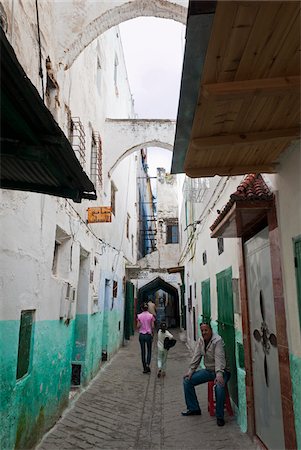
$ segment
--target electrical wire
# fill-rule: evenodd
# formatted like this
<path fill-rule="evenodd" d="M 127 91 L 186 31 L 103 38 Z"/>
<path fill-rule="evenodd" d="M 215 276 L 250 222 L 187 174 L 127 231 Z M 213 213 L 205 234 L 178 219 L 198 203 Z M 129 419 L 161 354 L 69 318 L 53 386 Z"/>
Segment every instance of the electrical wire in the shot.
<path fill-rule="evenodd" d="M 38 36 L 39 54 L 39 75 L 41 79 L 42 89 L 42 95 L 43 101 L 45 101 L 44 84 L 44 80 L 42 64 L 42 58 L 41 43 L 40 28 L 39 19 L 38 0 L 35 1 L 36 9 L 37 24 Z"/>
<path fill-rule="evenodd" d="M 193 229 L 190 234 L 181 253 L 179 260 L 179 264 L 181 264 L 191 250 L 191 249 L 194 244 L 194 250 L 193 254 L 189 260 L 189 261 L 193 259 L 195 255 L 195 251 L 196 243 L 198 237 L 204 228 L 204 224 L 215 206 L 220 198 L 230 178 L 229 175 L 226 179 L 222 178 L 219 180 L 211 196 L 198 219 L 194 222 L 186 227 L 193 226 Z M 219 193 L 214 201 L 213 205 L 209 207 L 209 206 L 217 192 L 222 182 L 224 182 L 222 187 Z M 196 233 L 196 229 L 198 225 L 202 225 L 201 229 L 199 229 Z"/>

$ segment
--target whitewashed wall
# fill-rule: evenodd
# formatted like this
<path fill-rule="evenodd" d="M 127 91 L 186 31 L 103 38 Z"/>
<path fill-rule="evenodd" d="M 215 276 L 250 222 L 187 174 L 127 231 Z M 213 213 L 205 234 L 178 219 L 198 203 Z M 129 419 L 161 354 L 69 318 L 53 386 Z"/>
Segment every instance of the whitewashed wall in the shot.
<path fill-rule="evenodd" d="M 300 142 L 296 142 L 281 156 L 280 161 L 279 170 L 277 175 L 267 177 L 275 190 L 278 219 L 278 224 L 280 232 L 280 243 L 282 272 L 284 284 L 284 293 L 286 313 L 288 339 L 290 351 L 296 355 L 301 357 L 301 342 L 299 316 L 297 298 L 297 292 L 294 261 L 293 239 L 301 235 L 301 153 Z"/>
<path fill-rule="evenodd" d="M 116 169 L 112 178 L 117 188 L 116 201 L 116 214 L 112 219 L 112 223 L 87 225 L 87 207 L 110 205 L 111 181 L 107 176 L 106 153 L 111 151 L 103 144 L 103 189 L 98 191 L 98 200 L 94 202 L 84 201 L 80 204 L 46 195 L 1 190 L 1 281 L 4 301 L 1 305 L 1 319 L 19 319 L 21 309 L 37 309 L 36 320 L 59 319 L 61 299 L 67 282 L 77 290 L 79 278 L 80 255 L 88 256 L 87 275 L 91 271 L 93 275 L 87 291 L 88 301 L 84 312 L 91 313 L 95 307 L 92 297 L 98 294 L 102 276 L 122 280 L 125 270 L 125 260 L 135 263 L 135 255 L 132 251 L 132 245 L 126 237 L 125 221 L 128 213 L 130 217 L 130 234 L 135 236 L 136 206 L 136 188 L 128 174 L 135 179 L 136 163 L 134 154 L 124 159 Z M 89 176 L 92 129 L 102 134 L 106 117 L 127 118 L 134 116 L 132 99 L 127 77 L 118 27 L 109 30 L 83 52 L 68 71 L 61 70 L 56 74 L 59 87 L 59 101 L 56 106 L 55 117 L 62 129 L 67 133 L 67 121 L 66 106 L 70 108 L 72 116 L 79 116 L 84 126 L 86 138 L 86 164 L 84 168 Z M 5 1 L 4 5 L 8 19 L 8 37 L 14 48 L 21 64 L 41 95 L 41 82 L 38 76 L 38 44 L 36 34 L 36 13 L 33 1 L 13 2 Z M 53 34 L 53 9 L 57 3 L 45 1 L 40 9 L 43 62 L 47 54 L 55 60 L 50 43 L 55 41 Z M 64 250 L 66 259 L 60 268 L 59 277 L 52 270 L 56 228 L 58 225 L 68 237 Z M 115 61 L 117 57 L 118 62 L 117 71 L 117 92 L 114 79 Z"/>

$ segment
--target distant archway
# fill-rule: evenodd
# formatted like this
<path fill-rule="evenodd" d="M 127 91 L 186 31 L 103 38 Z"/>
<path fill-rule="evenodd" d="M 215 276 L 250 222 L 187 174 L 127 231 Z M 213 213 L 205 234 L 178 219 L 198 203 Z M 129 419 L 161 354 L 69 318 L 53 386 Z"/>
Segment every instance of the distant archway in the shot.
<path fill-rule="evenodd" d="M 177 288 L 176 288 L 162 279 L 161 277 L 158 277 L 146 284 L 138 290 L 138 299 L 137 310 L 140 311 L 143 303 L 147 302 L 150 298 L 154 298 L 154 294 L 158 291 L 163 291 L 167 293 L 169 302 L 168 314 L 167 309 L 168 305 L 164 304 L 164 312 L 166 315 L 162 317 L 168 322 L 167 325 L 170 326 L 179 326 L 180 321 L 179 312 L 179 297 Z"/>
<path fill-rule="evenodd" d="M 112 173 L 121 161 L 128 156 L 133 153 L 143 148 L 153 147 L 157 147 L 165 149 L 171 151 L 173 151 L 173 146 L 169 144 L 158 141 L 153 141 L 151 142 L 145 142 L 126 150 L 115 162 L 110 169 L 108 173 L 109 178 L 110 177 Z"/>
<path fill-rule="evenodd" d="M 166 119 L 106 119 L 105 126 L 106 144 L 108 148 L 112 149 L 109 156 L 108 163 L 108 175 L 110 176 L 119 163 L 125 158 L 136 151 L 142 148 L 153 147 L 157 147 L 172 151 L 173 149 L 176 122 L 171 120 Z"/>
<path fill-rule="evenodd" d="M 125 21 L 139 17 L 155 17 L 173 20 L 181 23 L 185 25 L 187 16 L 187 8 L 179 4 L 168 1 L 156 0 L 134 0 L 109 9 L 104 12 L 100 11 L 96 16 L 82 31 L 75 34 L 71 34 L 71 41 L 69 35 L 61 46 L 62 49 L 59 55 L 59 60 L 63 65 L 65 70 L 69 69 L 75 60 L 86 47 L 100 35 L 109 29 Z M 69 18 L 74 30 L 80 28 L 81 18 L 79 14 L 77 16 L 73 13 Z M 68 19 L 65 14 L 65 24 Z"/>

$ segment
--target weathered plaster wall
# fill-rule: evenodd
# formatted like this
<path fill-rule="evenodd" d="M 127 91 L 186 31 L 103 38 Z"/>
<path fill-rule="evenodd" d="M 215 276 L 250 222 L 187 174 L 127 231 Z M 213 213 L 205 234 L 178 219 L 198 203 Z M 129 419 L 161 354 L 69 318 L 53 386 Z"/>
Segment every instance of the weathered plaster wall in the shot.
<path fill-rule="evenodd" d="M 110 205 L 110 184 L 104 159 L 104 182 L 97 203 L 85 201 L 81 204 L 48 196 L 14 191 L 1 191 L 1 208 L 0 212 L 1 284 L 4 300 L 0 306 L 0 332 L 4 339 L 5 350 L 1 362 L 1 399 L 4 392 L 0 435 L 2 448 L 24 448 L 29 445 L 54 423 L 68 403 L 71 375 L 71 362 L 82 362 L 82 383 L 86 384 L 96 373 L 100 364 L 103 347 L 107 348 L 110 357 L 122 343 L 124 306 L 123 279 L 125 271 L 125 257 L 134 264 L 135 258 L 131 244 L 125 237 L 125 221 L 128 212 L 131 216 L 130 233 L 135 235 L 136 197 L 136 186 L 128 184 L 130 174 L 135 176 L 136 165 L 135 156 L 131 155 L 122 161 L 115 171 L 113 180 L 118 190 L 116 198 L 116 214 L 112 219 L 112 223 L 87 225 L 87 207 Z M 67 74 L 59 71 L 58 78 L 60 89 L 56 118 L 63 129 L 67 133 L 67 118 L 65 106 L 69 107 L 73 116 L 79 116 L 84 126 L 86 138 L 86 161 L 85 170 L 90 174 L 90 154 L 92 129 L 104 134 L 104 124 L 107 114 L 111 117 L 131 117 L 133 109 L 120 40 L 116 29 L 111 29 L 82 53 Z M 35 10 L 26 2 L 19 2 L 16 7 L 14 13 L 20 29 L 15 32 L 13 41 L 18 55 L 33 82 L 39 87 L 40 80 L 35 75 L 37 43 L 31 36 L 35 33 Z M 16 380 L 20 316 L 21 310 L 34 309 L 35 314 L 31 363 L 29 373 L 20 380 Z M 111 284 L 111 294 L 113 280 L 118 281 L 118 294 L 111 309 L 104 311 L 104 284 L 106 278 Z M 72 304 L 70 320 L 61 319 L 61 304 L 65 302 L 67 282 L 75 292 L 75 300 Z M 58 258 L 58 273 L 53 270 L 54 251 L 57 226 L 64 237 L 62 258 Z M 118 55 L 118 96 L 114 84 L 114 56 Z M 48 6 L 55 3 L 45 3 L 41 23 L 51 24 L 53 16 L 47 17 Z M 98 66 L 98 58 L 101 58 L 101 75 Z M 103 153 L 111 151 L 103 144 Z M 104 329 L 109 330 L 109 335 L 104 335 Z M 45 36 L 48 28 L 42 29 Z"/>
<path fill-rule="evenodd" d="M 98 2 L 90 2 L 86 1 L 78 3 L 76 0 L 73 0 L 69 3 L 56 1 L 55 34 L 58 37 L 57 42 L 57 48 L 58 62 L 61 62 L 65 68 L 69 68 L 80 53 L 98 36 L 110 28 L 119 24 L 124 21 L 143 16 L 150 16 L 175 20 L 180 22 L 186 24 L 188 0 L 182 0 L 167 1 L 157 0 L 150 1 L 146 0 L 122 1 L 116 0 L 113 2 L 106 1 Z M 70 23 L 70 27 L 65 25 Z"/>
<path fill-rule="evenodd" d="M 112 148 L 112 152 L 108 156 L 107 164 L 110 175 L 119 163 L 126 157 L 142 148 L 151 147 L 159 147 L 172 151 L 175 132 L 175 121 L 159 119 L 117 119 L 107 118 L 105 125 L 106 145 L 110 148 Z"/>
<path fill-rule="evenodd" d="M 214 177 L 209 179 L 209 188 L 207 188 L 201 203 L 185 203 L 184 197 L 180 213 L 180 234 L 181 238 L 180 251 L 180 265 L 185 264 L 185 300 L 187 305 L 189 293 L 189 286 L 192 286 L 193 295 L 192 304 L 196 311 L 196 316 L 202 314 L 201 282 L 210 278 L 211 315 L 213 320 L 217 320 L 217 301 L 216 274 L 224 270 L 228 267 L 232 267 L 232 278 L 238 278 L 238 254 L 237 239 L 224 239 L 224 252 L 218 256 L 217 240 L 210 237 L 210 227 L 216 218 L 217 214 L 217 210 L 221 210 L 228 200 L 231 193 L 235 191 L 238 184 L 240 183 L 241 177 L 222 178 L 218 177 Z M 193 340 L 193 333 L 192 312 L 187 312 L 187 329 L 188 341 Z M 203 265 L 203 252 L 206 252 L 207 258 L 207 263 Z M 194 284 L 196 289 L 196 297 L 194 294 Z"/>
<path fill-rule="evenodd" d="M 280 244 L 281 248 L 281 256 L 282 272 L 284 284 L 284 292 L 287 322 L 287 328 L 290 351 L 297 356 L 301 357 L 301 340 L 299 314 L 297 299 L 297 290 L 295 274 L 294 259 L 293 238 L 301 235 L 301 180 L 300 176 L 301 162 L 301 153 L 300 142 L 298 142 L 285 152 L 280 160 L 279 172 L 273 177 L 269 177 L 276 192 L 277 208 L 278 217 L 281 240 Z"/>
<path fill-rule="evenodd" d="M 279 172 L 274 176 L 270 176 L 269 179 L 276 192 L 277 210 L 281 241 L 280 242 L 282 273 L 283 278 L 286 320 L 288 338 L 290 355 L 290 370 L 291 374 L 294 406 L 296 434 L 297 438 L 298 448 L 301 448 L 301 416 L 300 412 L 301 408 L 301 384 L 300 380 L 301 366 L 301 331 L 298 306 L 296 278 L 294 262 L 294 254 L 293 239 L 301 235 L 301 181 L 300 177 L 301 159 L 301 153 L 300 142 L 296 142 L 281 156 L 280 161 Z"/>
<path fill-rule="evenodd" d="M 181 238 L 180 251 L 180 264 L 185 264 L 186 305 L 189 293 L 189 285 L 196 283 L 196 301 L 193 294 L 193 303 L 199 317 L 202 311 L 201 286 L 201 281 L 210 278 L 211 308 L 212 319 L 217 319 L 217 307 L 216 274 L 227 267 L 232 267 L 232 278 L 238 278 L 238 239 L 224 239 L 224 252 L 218 256 L 216 240 L 210 238 L 209 226 L 213 223 L 217 215 L 217 210 L 221 210 L 228 200 L 231 193 L 235 191 L 243 177 L 232 177 L 228 179 L 210 178 L 210 188 L 205 195 L 202 204 L 185 204 L 185 199 L 181 202 L 180 215 L 180 234 Z M 280 159 L 278 174 L 270 175 L 264 174 L 264 178 L 275 195 L 276 199 L 280 240 L 281 260 L 288 336 L 290 352 L 290 364 L 293 387 L 293 395 L 295 415 L 295 423 L 299 446 L 301 441 L 300 403 L 301 393 L 300 383 L 297 374 L 300 369 L 300 328 L 295 275 L 293 245 L 293 238 L 301 235 L 301 214 L 300 207 L 301 203 L 300 164 L 300 146 L 298 142 L 285 152 Z M 247 428 L 246 411 L 245 382 L 245 370 L 237 365 L 239 402 L 237 416 L 241 428 L 244 432 Z M 235 320 L 236 346 L 242 342 L 242 332 L 241 315 L 239 311 L 239 301 L 235 307 L 236 311 L 234 315 Z M 188 342 L 193 346 L 193 333 L 192 314 L 187 313 L 187 328 Z M 202 255 L 205 250 L 207 254 L 207 264 L 203 266 Z M 191 239 L 193 227 L 195 222 L 195 239 Z M 186 242 L 193 242 L 187 250 Z M 183 183 L 182 179 L 179 188 L 180 194 Z M 238 351 L 236 356 L 238 364 Z"/>
<path fill-rule="evenodd" d="M 16 381 L 16 371 L 19 331 L 19 320 L 0 321 L 0 333 L 4 341 L 2 345 L 1 378 L 1 448 L 5 449 L 18 448 L 28 448 L 29 445 L 33 445 L 36 439 L 40 437 L 45 430 L 52 426 L 53 422 L 60 416 L 61 412 L 68 404 L 68 397 L 71 373 L 71 364 L 72 334 L 73 324 L 67 327 L 60 321 L 38 321 L 34 323 L 32 357 L 30 362 L 31 370 L 28 376 Z"/>

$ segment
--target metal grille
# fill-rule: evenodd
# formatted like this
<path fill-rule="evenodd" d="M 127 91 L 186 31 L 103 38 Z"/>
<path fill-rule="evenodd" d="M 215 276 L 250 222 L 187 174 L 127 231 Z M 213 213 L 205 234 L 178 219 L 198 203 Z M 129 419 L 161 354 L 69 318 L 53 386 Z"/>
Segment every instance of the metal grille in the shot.
<path fill-rule="evenodd" d="M 74 151 L 82 166 L 83 168 L 85 164 L 85 135 L 84 128 L 81 121 L 79 117 L 70 117 L 69 129 L 70 131 L 70 140 Z"/>
<path fill-rule="evenodd" d="M 210 186 L 209 182 L 209 178 L 192 178 L 186 177 L 184 183 L 183 188 L 183 192 L 185 199 L 194 203 L 200 203 L 203 201 L 205 194 L 209 188 Z"/>
<path fill-rule="evenodd" d="M 93 131 L 92 135 L 91 158 L 91 162 L 90 173 L 91 181 L 95 184 L 100 188 L 102 187 L 103 178 L 102 177 L 102 159 L 103 161 L 102 152 L 102 143 L 101 138 L 99 132 Z"/>

